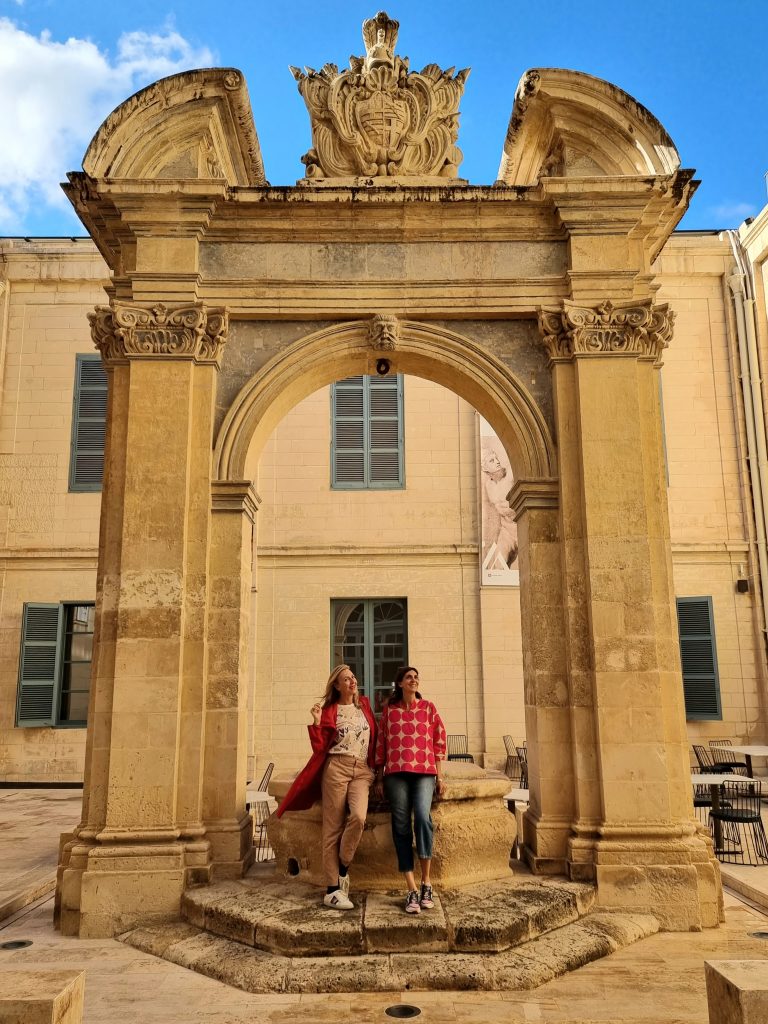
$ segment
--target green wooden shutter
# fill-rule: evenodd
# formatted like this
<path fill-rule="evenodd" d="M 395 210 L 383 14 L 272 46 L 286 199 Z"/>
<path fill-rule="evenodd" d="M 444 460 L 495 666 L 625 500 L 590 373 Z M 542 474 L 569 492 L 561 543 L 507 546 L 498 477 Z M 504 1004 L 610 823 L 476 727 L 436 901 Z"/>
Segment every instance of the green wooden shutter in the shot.
<path fill-rule="evenodd" d="M 16 723 L 20 727 L 37 727 L 54 725 L 56 721 L 56 705 L 59 684 L 64 617 L 62 605 L 29 603 L 24 605 L 23 616 Z"/>
<path fill-rule="evenodd" d="M 332 487 L 344 489 L 390 488 L 403 486 L 403 391 L 402 376 L 383 378 L 364 376 L 348 378 L 334 384 L 332 388 Z"/>
<path fill-rule="evenodd" d="M 73 415 L 69 491 L 101 491 L 103 473 L 107 396 L 107 375 L 100 357 L 96 355 L 77 355 Z"/>
<path fill-rule="evenodd" d="M 697 598 L 677 598 L 677 608 L 686 716 L 689 720 L 718 720 L 722 719 L 711 597 Z"/>
<path fill-rule="evenodd" d="M 395 486 L 402 484 L 402 426 L 401 407 L 402 379 L 399 375 L 393 379 L 385 378 L 369 378 L 369 410 L 368 425 L 369 486 L 375 487 L 384 485 Z"/>

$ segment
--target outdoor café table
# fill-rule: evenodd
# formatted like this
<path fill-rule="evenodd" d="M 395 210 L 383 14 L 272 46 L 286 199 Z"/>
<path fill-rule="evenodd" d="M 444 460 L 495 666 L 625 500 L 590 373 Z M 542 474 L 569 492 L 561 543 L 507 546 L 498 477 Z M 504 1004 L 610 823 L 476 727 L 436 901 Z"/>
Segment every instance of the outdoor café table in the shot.
<path fill-rule="evenodd" d="M 508 810 L 515 815 L 515 805 L 517 801 L 526 803 L 529 802 L 529 789 L 513 788 L 507 793 L 503 797 L 507 804 Z M 518 859 L 520 846 L 517 835 L 511 851 L 511 859 Z"/>
<path fill-rule="evenodd" d="M 744 755 L 748 776 L 753 778 L 752 757 L 764 757 L 768 758 L 768 745 L 734 745 L 711 743 L 710 748 L 714 750 L 720 749 L 725 751 L 737 753 Z"/>
<path fill-rule="evenodd" d="M 691 786 L 702 785 L 709 785 L 711 794 L 712 810 L 718 810 L 720 806 L 720 797 L 719 788 L 721 784 L 740 780 L 739 776 L 729 773 L 718 774 L 713 773 L 691 774 Z M 722 849 L 722 821 L 718 818 L 713 818 L 714 830 L 714 840 L 715 850 Z"/>
<path fill-rule="evenodd" d="M 269 802 L 270 798 L 269 793 L 259 790 L 250 788 L 246 790 L 246 809 L 249 810 L 251 805 L 259 802 Z"/>

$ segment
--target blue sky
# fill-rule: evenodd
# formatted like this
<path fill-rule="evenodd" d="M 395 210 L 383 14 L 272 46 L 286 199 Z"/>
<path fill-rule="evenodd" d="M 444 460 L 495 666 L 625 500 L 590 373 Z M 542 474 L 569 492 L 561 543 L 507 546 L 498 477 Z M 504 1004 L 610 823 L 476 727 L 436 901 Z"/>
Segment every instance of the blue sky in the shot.
<path fill-rule="evenodd" d="M 526 68 L 540 66 L 570 67 L 614 82 L 648 107 L 663 123 L 679 148 L 684 166 L 693 167 L 703 182 L 681 227 L 692 229 L 735 226 L 767 204 L 765 173 L 768 169 L 768 0 L 683 3 L 673 0 L 518 3 L 476 0 L 461 3 L 393 0 L 385 9 L 401 22 L 398 50 L 418 70 L 427 63 L 472 68 L 463 99 L 459 144 L 465 154 L 461 174 L 477 185 L 494 182 L 517 81 Z M 303 174 L 299 158 L 309 145 L 309 121 L 288 65 L 320 67 L 329 60 L 345 67 L 350 54 L 362 54 L 361 22 L 378 10 L 373 2 L 292 0 L 166 3 L 162 0 L 132 0 L 131 4 L 93 0 L 0 0 L 0 122 L 4 130 L 0 153 L 0 235 L 83 234 L 83 230 L 57 187 L 68 170 L 79 168 L 85 148 L 104 116 L 133 92 L 158 78 L 193 66 L 237 66 L 246 74 L 268 179 L 274 184 L 291 184 Z"/>

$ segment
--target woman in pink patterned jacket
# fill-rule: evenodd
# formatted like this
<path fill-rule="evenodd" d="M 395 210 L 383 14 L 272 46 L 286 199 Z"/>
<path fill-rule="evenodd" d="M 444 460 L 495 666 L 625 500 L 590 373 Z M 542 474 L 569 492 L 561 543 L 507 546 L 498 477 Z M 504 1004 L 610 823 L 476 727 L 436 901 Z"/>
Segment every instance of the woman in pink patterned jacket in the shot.
<path fill-rule="evenodd" d="M 444 791 L 442 768 L 446 755 L 446 732 L 435 705 L 420 696 L 418 670 L 411 666 L 402 666 L 395 675 L 395 692 L 384 707 L 379 726 L 375 758 L 377 787 L 381 789 L 381 779 L 391 810 L 392 835 L 400 871 L 404 873 L 408 888 L 405 906 L 406 913 L 416 914 L 434 907 L 430 873 L 433 848 L 433 825 L 430 810 L 435 788 L 440 797 Z M 413 845 L 414 835 L 421 868 L 421 887 L 417 890 L 414 872 Z"/>

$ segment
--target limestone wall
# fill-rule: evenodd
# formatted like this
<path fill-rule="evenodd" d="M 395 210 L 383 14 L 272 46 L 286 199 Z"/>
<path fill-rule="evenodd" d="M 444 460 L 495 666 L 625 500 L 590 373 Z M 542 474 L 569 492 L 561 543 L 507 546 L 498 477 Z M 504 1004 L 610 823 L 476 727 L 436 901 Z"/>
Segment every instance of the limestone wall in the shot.
<path fill-rule="evenodd" d="M 100 494 L 68 492 L 71 429 L 76 354 L 94 352 L 86 312 L 105 299 L 102 284 L 108 272 L 91 241 L 58 239 L 49 241 L 0 240 L 0 518 L 0 780 L 31 779 L 72 780 L 82 776 L 85 728 L 22 729 L 14 728 L 22 613 L 24 602 L 94 601 Z"/>

